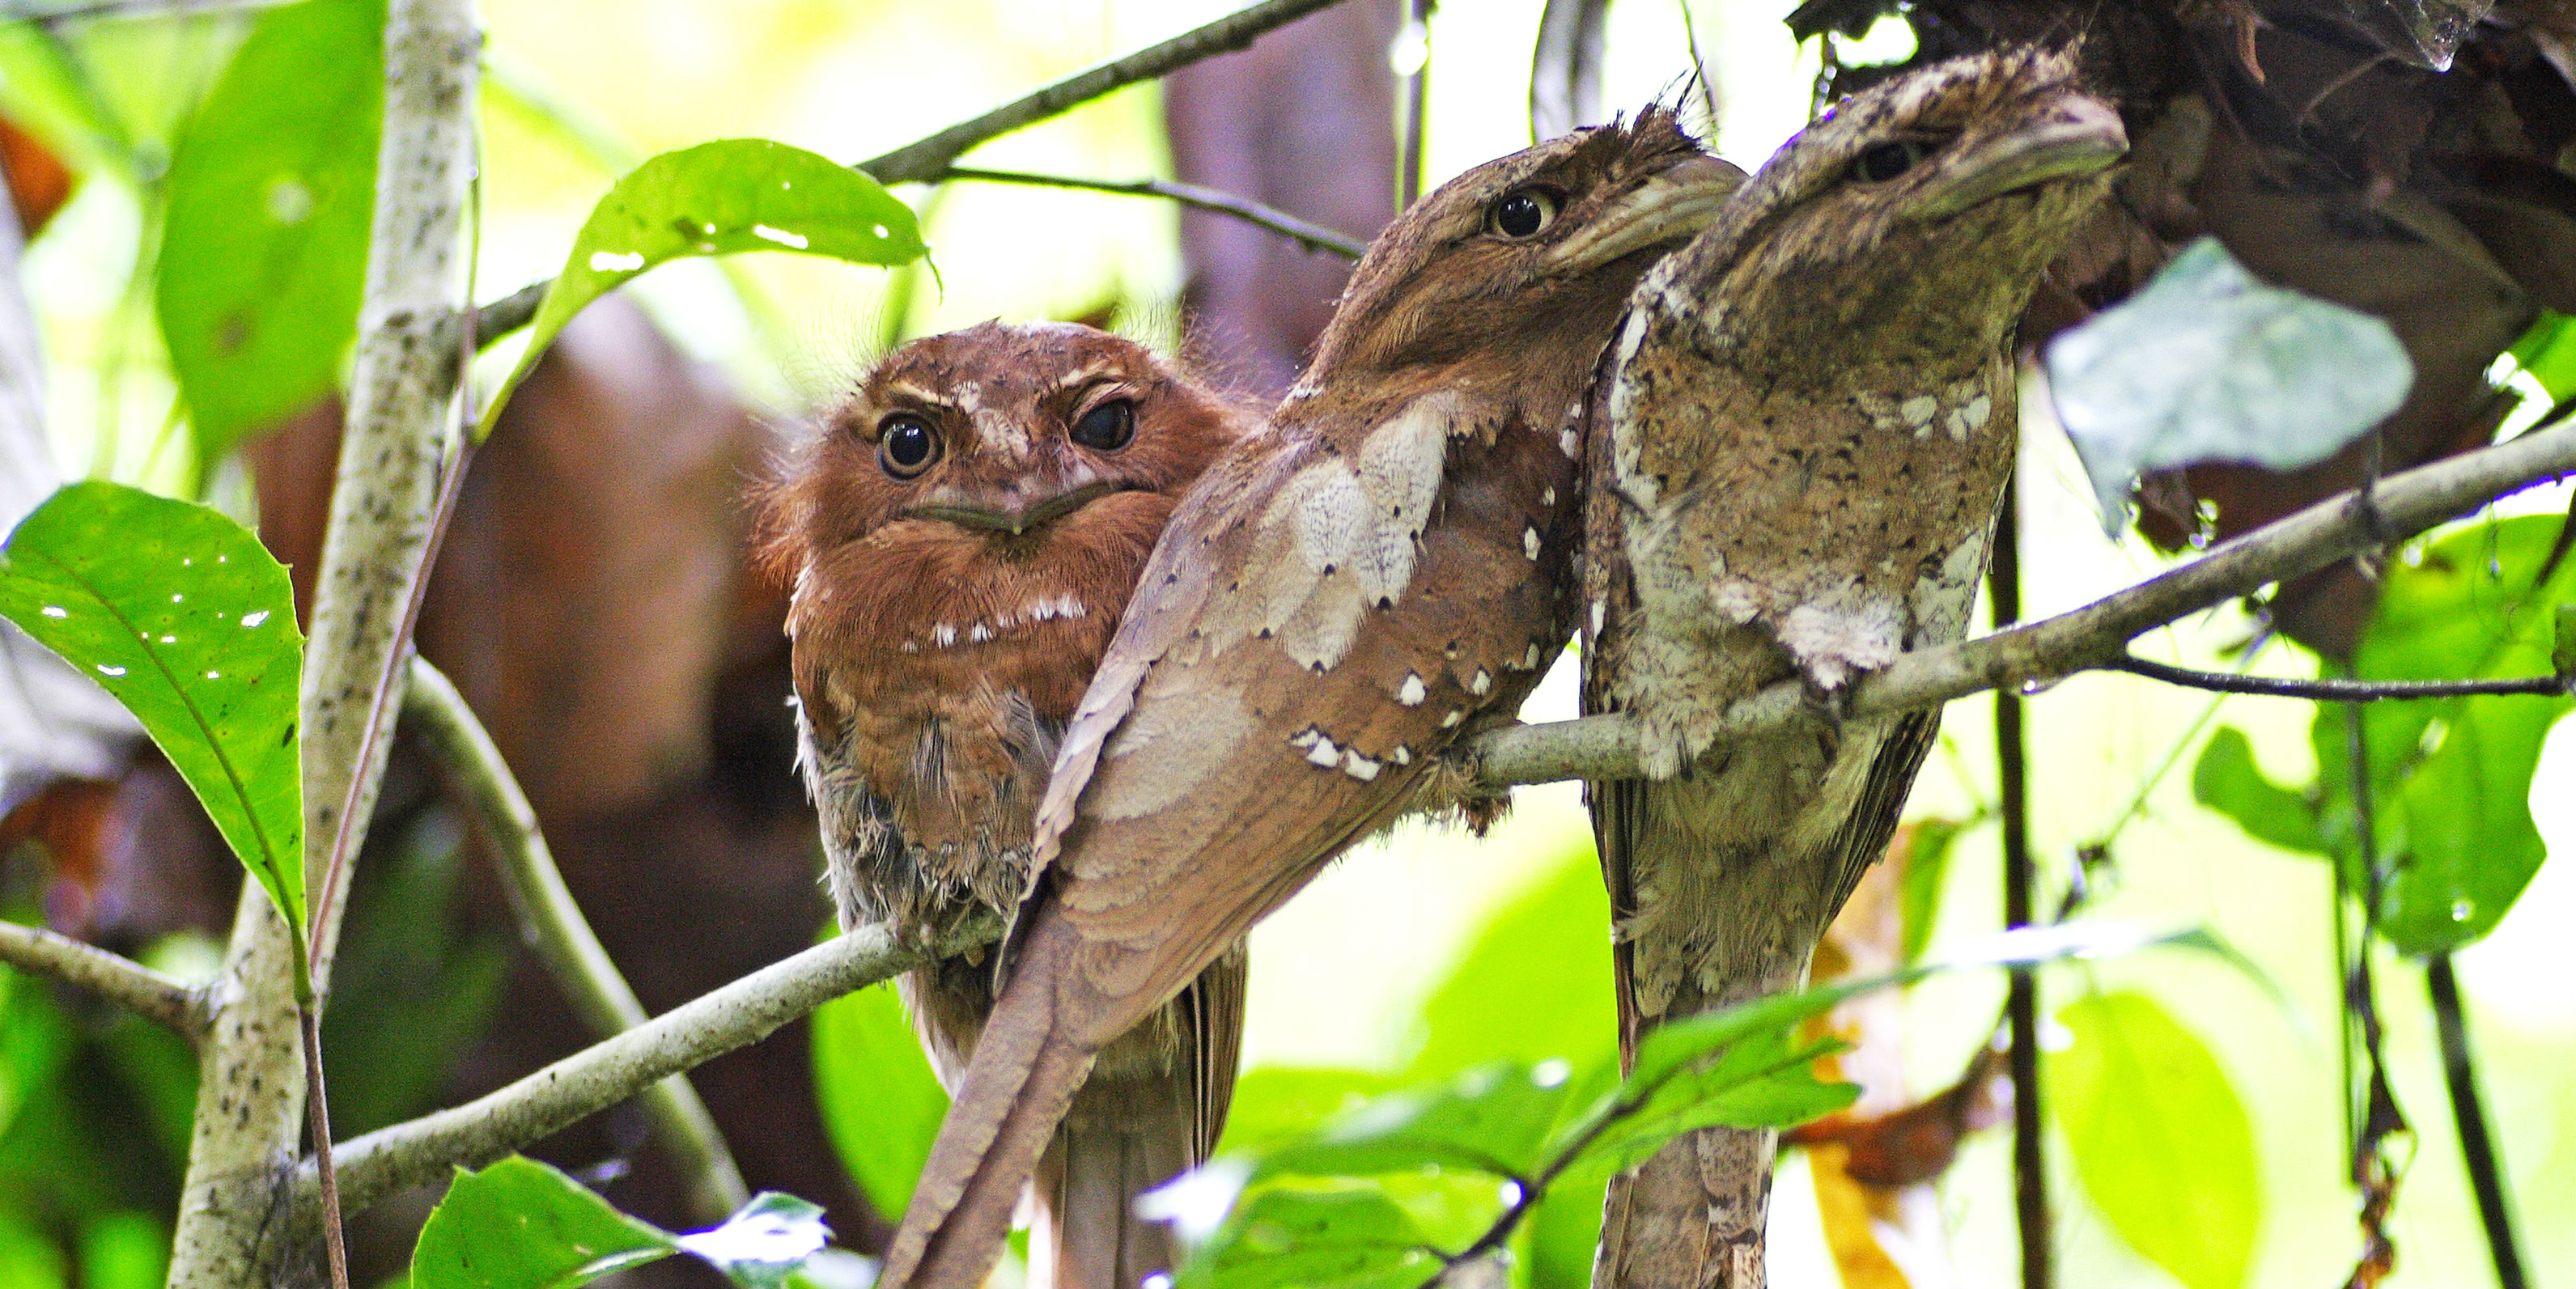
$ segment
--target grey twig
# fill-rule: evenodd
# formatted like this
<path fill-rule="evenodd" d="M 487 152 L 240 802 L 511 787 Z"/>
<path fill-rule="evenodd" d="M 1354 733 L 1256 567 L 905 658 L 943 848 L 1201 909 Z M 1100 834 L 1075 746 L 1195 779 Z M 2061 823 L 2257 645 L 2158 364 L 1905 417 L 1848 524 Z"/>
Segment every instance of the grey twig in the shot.
<path fill-rule="evenodd" d="M 990 139 L 1021 129 L 1133 84 L 1157 78 L 1204 59 L 1247 47 L 1259 36 L 1342 0 L 1265 0 L 1163 42 L 1082 71 L 996 109 L 853 167 L 887 185 L 940 180 L 957 157 Z M 1183 185 L 1157 185 L 1153 188 L 1004 176 L 1004 171 L 967 175 L 997 182 L 1046 182 L 1058 186 L 1147 193 L 1247 218 L 1259 208 L 1229 196 Z M 478 342 L 486 346 L 531 321 L 552 280 L 532 284 L 475 311 Z M 1276 223 L 1253 219 L 1301 241 L 1339 253 L 1352 242 L 1328 230 L 1281 215 Z M 1189 189 L 1193 197 L 1156 189 Z"/>
<path fill-rule="evenodd" d="M 1155 180 L 1111 181 L 1018 172 L 952 167 L 934 177 L 934 181 L 958 180 L 1049 187 L 1159 198 L 1188 207 L 1226 215 L 1289 238 L 1310 251 L 1325 251 L 1356 261 L 1366 252 L 1365 243 L 1275 208 L 1214 189 L 1185 183 Z"/>
<path fill-rule="evenodd" d="M 1261 35 L 1331 5 L 1340 0 L 1265 0 L 1143 50 L 1089 68 L 984 114 L 855 166 L 887 185 L 930 180 L 966 151 L 987 141 L 1057 115 L 1126 86 L 1153 79 L 1215 55 L 1245 48 Z"/>
<path fill-rule="evenodd" d="M 117 954 L 43 928 L 0 921 L 0 962 L 26 971 L 46 975 L 97 994 L 175 1030 L 193 1043 L 202 1040 L 205 1020 L 204 999 L 200 991 Z"/>
<path fill-rule="evenodd" d="M 2482 506 L 2493 499 L 2576 471 L 2576 424 L 2536 432 L 2383 479 L 2371 492 L 2379 536 L 2355 493 L 2344 493 L 2211 549 L 2202 558 L 2071 612 L 1960 644 L 1909 653 L 1854 686 L 1844 712 L 1850 717 L 1873 717 L 1937 705 L 1990 688 L 2048 683 L 2077 672 L 2120 666 L 2129 641 L 2149 630 L 2381 544 L 2387 534 L 2411 535 Z M 1450 754 L 1474 780 L 1492 787 L 1575 778 L 1610 780 L 1638 774 L 1638 728 L 1623 714 L 1497 730 Z M 1732 739 L 1791 723 L 1812 709 L 1799 682 L 1782 682 L 1736 704 L 1721 726 L 1720 739 Z"/>
<path fill-rule="evenodd" d="M 495 852 L 496 867 L 529 942 L 592 1034 L 603 1039 L 647 1023 L 646 1012 L 592 931 L 555 865 L 534 811 L 490 737 L 451 682 L 430 664 L 415 657 L 402 711 L 405 731 L 422 738 L 433 757 L 450 772 L 482 834 Z M 675 1075 L 644 1088 L 637 1097 L 683 1176 L 689 1178 L 691 1207 L 705 1224 L 719 1223 L 748 1199 L 747 1189 L 719 1129 L 685 1078 Z"/>
<path fill-rule="evenodd" d="M 899 944 L 889 931 L 874 925 L 858 929 L 792 956 L 563 1060 L 473 1102 L 341 1143 L 338 1153 L 343 1203 L 353 1213 L 396 1191 L 441 1179 L 455 1166 L 481 1166 L 616 1103 L 667 1077 L 754 1042 L 835 997 L 878 982 L 927 960 L 924 948 Z M 999 920 L 987 917 L 959 927 L 935 947 L 942 952 L 960 952 L 999 938 Z M 294 1177 L 299 1200 L 316 1192 L 319 1180 L 309 1160 Z M 311 1220 L 315 1206 L 298 1202 L 292 1209 L 300 1223 Z"/>
<path fill-rule="evenodd" d="M 2108 663 L 2105 667 L 2179 686 L 2225 693 L 2285 697 L 2324 701 L 2422 700 L 2477 695 L 2563 695 L 2570 692 L 2570 679 L 2557 676 L 2469 680 L 2377 681 L 2335 678 L 2308 680 L 2250 676 L 2177 667 L 2131 656 Z"/>

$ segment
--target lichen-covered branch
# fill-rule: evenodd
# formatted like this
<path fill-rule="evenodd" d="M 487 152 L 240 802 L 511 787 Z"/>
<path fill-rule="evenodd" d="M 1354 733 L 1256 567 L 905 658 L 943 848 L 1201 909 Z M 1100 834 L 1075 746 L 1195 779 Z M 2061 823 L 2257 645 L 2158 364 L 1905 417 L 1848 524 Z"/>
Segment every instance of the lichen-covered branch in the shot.
<path fill-rule="evenodd" d="M 354 855 L 372 805 L 387 743 L 379 736 L 400 693 L 402 640 L 413 583 L 422 573 L 458 360 L 456 320 L 463 282 L 463 218 L 472 168 L 471 102 L 481 35 L 469 0 L 392 0 L 385 30 L 386 98 L 367 275 L 341 455 L 313 613 L 300 705 L 307 870 L 318 879 L 310 911 L 315 991 L 324 992 L 347 886 L 327 876 L 332 854 Z M 224 970 L 209 992 L 211 1016 L 169 1282 L 173 1289 L 228 1289 L 271 1281 L 288 1252 L 277 1217 L 303 1128 L 305 1082 L 287 928 L 257 886 L 246 882 Z"/>
<path fill-rule="evenodd" d="M 454 1166 L 480 1166 L 636 1094 L 660 1080 L 760 1039 L 832 999 L 927 961 L 923 948 L 902 945 L 883 927 L 864 927 L 799 953 L 545 1068 L 476 1101 L 342 1143 L 337 1153 L 344 1206 L 353 1213 L 395 1191 L 440 1179 Z M 942 953 L 960 952 L 998 938 L 1000 926 L 988 916 L 958 927 L 935 947 Z M 313 1192 L 318 1179 L 309 1163 L 295 1178 L 299 1197 Z M 313 1205 L 296 1204 L 298 1222 L 310 1223 Z"/>
<path fill-rule="evenodd" d="M 193 1042 L 201 1039 L 205 1020 L 200 993 L 177 980 L 108 951 L 46 929 L 0 921 L 0 963 L 58 979 L 108 999 L 175 1030 Z"/>
<path fill-rule="evenodd" d="M 584 1024 L 600 1039 L 646 1024 L 646 1012 L 588 924 L 554 862 L 533 810 L 489 735 L 450 681 L 424 660 L 413 659 L 402 724 L 454 778 L 478 828 L 495 853 L 496 866 L 529 942 Z M 646 1087 L 636 1095 L 675 1166 L 689 1180 L 691 1209 L 706 1225 L 717 1224 L 747 1201 L 748 1191 L 719 1129 L 685 1078 L 675 1075 Z"/>
<path fill-rule="evenodd" d="M 2367 495 L 2344 493 L 2213 548 L 2197 560 L 2066 614 L 1963 643 L 1908 654 L 1854 686 L 1844 714 L 1863 718 L 1928 707 L 2004 685 L 2039 684 L 2087 670 L 2123 667 L 2128 642 L 2151 629 L 2460 516 L 2491 500 L 2576 471 L 2576 424 L 2525 434 L 2509 442 L 2434 463 L 2385 479 Z M 1626 716 L 1610 715 L 1500 730 L 1452 753 L 1472 780 L 1494 787 L 1574 778 L 1606 780 L 1637 776 L 1637 730 Z M 1722 724 L 1719 742 L 1778 727 L 1812 710 L 1801 685 L 1785 681 L 1736 704 Z"/>

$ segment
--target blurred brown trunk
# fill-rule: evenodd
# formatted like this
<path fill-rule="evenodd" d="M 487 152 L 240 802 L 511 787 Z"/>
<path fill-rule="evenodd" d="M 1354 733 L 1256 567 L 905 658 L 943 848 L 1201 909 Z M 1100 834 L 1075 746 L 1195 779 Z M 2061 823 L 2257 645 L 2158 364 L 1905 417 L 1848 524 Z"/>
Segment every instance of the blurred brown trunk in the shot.
<path fill-rule="evenodd" d="M 1198 63 L 1167 79 L 1164 118 L 1178 178 L 1246 197 L 1366 240 L 1393 217 L 1395 193 L 1394 81 L 1388 54 L 1401 18 L 1401 0 L 1359 0 L 1328 9 L 1283 28 L 1244 51 Z M 1211 212 L 1184 210 L 1181 231 L 1191 353 L 1215 381 L 1270 400 L 1285 392 L 1331 313 L 1351 266 L 1334 255 L 1307 251 L 1275 234 Z"/>

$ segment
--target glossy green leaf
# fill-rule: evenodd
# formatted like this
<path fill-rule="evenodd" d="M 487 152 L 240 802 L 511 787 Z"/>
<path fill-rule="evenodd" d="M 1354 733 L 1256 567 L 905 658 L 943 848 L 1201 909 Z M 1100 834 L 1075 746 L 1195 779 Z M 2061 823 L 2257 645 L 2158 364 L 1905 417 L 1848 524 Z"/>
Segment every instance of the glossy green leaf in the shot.
<path fill-rule="evenodd" d="M 1860 1091 L 1856 1083 L 1820 1081 L 1813 1073 L 1814 1061 L 1847 1047 L 1837 1040 L 1797 1043 L 1788 1027 L 1744 1036 L 1705 1068 L 1685 1069 L 1654 1089 L 1640 1109 L 1612 1125 L 1582 1149 L 1577 1166 L 1585 1175 L 1605 1176 L 1642 1163 L 1676 1137 L 1706 1127 L 1790 1127 L 1850 1106 Z"/>
<path fill-rule="evenodd" d="M 2252 837 L 2281 849 L 2310 854 L 2328 854 L 2331 849 L 2318 829 L 2310 802 L 2301 794 L 2275 784 L 2265 777 L 2254 759 L 2249 738 L 2234 727 L 2222 727 L 2214 732 L 2194 767 L 2192 785 L 2195 801 L 2230 818 Z"/>
<path fill-rule="evenodd" d="M 1379 1188 L 1360 1186 L 1328 1190 L 1272 1188 L 1259 1191 L 1189 1260 L 1177 1279 L 1181 1289 L 1419 1289 L 1442 1267 L 1409 1215 Z"/>
<path fill-rule="evenodd" d="M 679 1236 L 672 1243 L 715 1268 L 746 1289 L 781 1289 L 810 1256 L 823 1248 L 832 1236 L 820 1207 L 808 1201 L 778 1192 L 758 1193 L 724 1223 L 707 1230 Z"/>
<path fill-rule="evenodd" d="M 2487 934 L 2509 910 L 2547 855 L 2528 805 L 2539 755 L 2551 726 L 2570 709 L 2570 699 L 2553 696 L 2481 696 L 2432 702 L 2372 704 L 2365 718 L 2380 811 L 2389 817 L 2381 835 L 2394 864 L 2379 909 L 2379 929 L 2400 951 L 2417 954 L 2457 949 Z M 2529 516 L 2463 529 L 2388 569 L 2378 614 L 2356 651 L 2356 673 L 2370 679 L 2483 678 L 2551 674 L 2557 606 L 2576 600 L 2576 567 L 2562 567 L 2545 588 L 2531 585 L 2562 521 L 2556 516 Z M 2319 724 L 2340 730 L 2339 716 L 2321 712 Z"/>
<path fill-rule="evenodd" d="M 460 1169 L 445 1196 L 422 1229 L 412 1260 L 412 1289 L 573 1289 L 613 1270 L 668 1256 L 677 1249 L 669 1234 L 619 1213 L 594 1193 L 548 1165 L 514 1155 L 477 1172 Z"/>
<path fill-rule="evenodd" d="M 2551 399 L 2563 401 L 2576 396 L 2576 318 L 2545 310 L 2540 320 L 2516 342 L 2511 352 L 2517 364 L 2539 382 Z"/>
<path fill-rule="evenodd" d="M 1402 1091 L 1377 1098 L 1355 1111 L 1336 1118 L 1315 1134 L 1265 1153 L 1256 1171 L 1257 1178 L 1292 1173 L 1315 1175 L 1361 1175 L 1418 1170 L 1428 1165 L 1471 1169 L 1501 1177 L 1530 1177 L 1544 1161 L 1541 1151 L 1569 1098 L 1571 1066 L 1562 1060 L 1530 1065 L 1503 1063 L 1471 1071 L 1436 1089 Z"/>
<path fill-rule="evenodd" d="M 1318 1130 L 1336 1117 L 1355 1111 L 1371 1097 L 1388 1092 L 1396 1085 L 1387 1076 L 1368 1071 L 1342 1068 L 1269 1066 L 1251 1070 L 1238 1079 L 1216 1155 L 1256 1155 Z"/>
<path fill-rule="evenodd" d="M 65 486 L 20 524 L 0 552 L 0 613 L 103 687 L 134 714 L 196 794 L 224 837 L 301 935 L 305 899 L 297 706 L 302 650 L 288 575 L 248 530 L 214 510 L 111 483 L 91 482 Z"/>
<path fill-rule="evenodd" d="M 1446 1078 L 1501 1060 L 1535 1063 L 1562 1058 L 1585 1070 L 1616 1059 L 1617 1023 L 1612 953 L 1604 931 L 1611 913 L 1597 863 L 1588 846 L 1574 846 L 1558 860 L 1554 873 L 1496 913 L 1425 1003 L 1422 1014 L 1423 1042 L 1406 1068 L 1406 1079 L 1416 1083 Z"/>
<path fill-rule="evenodd" d="M 555 335 L 588 303 L 652 267 L 676 258 L 758 251 L 793 251 L 892 267 L 919 258 L 925 250 L 913 212 L 869 176 L 808 152 L 764 139 L 719 140 L 653 157 L 621 180 L 595 206 L 534 318 L 529 346 L 491 403 L 476 434 L 488 435 L 512 389 L 534 365 Z"/>
<path fill-rule="evenodd" d="M 2202 461 L 2237 461 L 2288 470 L 2326 459 L 2402 404 L 2413 382 L 2413 362 L 2389 325 L 2378 317 L 2262 282 L 2242 267 L 2216 238 L 2205 237 L 2187 247 L 2130 298 L 2052 339 L 2044 351 L 2050 394 L 2100 500 L 2107 530 L 2124 526 L 2130 481 L 2141 472 Z"/>
<path fill-rule="evenodd" d="M 382 102 L 383 0 L 307 0 L 265 12 L 181 138 L 169 164 L 167 221 L 159 261 L 155 304 L 202 463 L 211 463 L 240 438 L 280 423 L 331 390 L 355 332 L 365 280 Z"/>
<path fill-rule="evenodd" d="M 2262 1195 L 2250 1122 L 2235 1091 L 2207 1047 L 2151 998 L 2135 992 L 2114 992 L 2082 999 L 2059 1010 L 2059 1019 L 2074 1034 L 2071 1046 L 2048 1057 L 2046 1105 L 2069 1144 L 2079 1178 L 2094 1206 L 2124 1241 L 2190 1289 L 2240 1289 L 2246 1282 L 2261 1216 Z"/>
<path fill-rule="evenodd" d="M 817 1098 L 829 1136 L 844 1166 L 878 1213 L 903 1213 L 950 1101 L 928 1063 L 892 984 L 864 989 L 827 1003 L 814 1014 L 812 1045 Z"/>

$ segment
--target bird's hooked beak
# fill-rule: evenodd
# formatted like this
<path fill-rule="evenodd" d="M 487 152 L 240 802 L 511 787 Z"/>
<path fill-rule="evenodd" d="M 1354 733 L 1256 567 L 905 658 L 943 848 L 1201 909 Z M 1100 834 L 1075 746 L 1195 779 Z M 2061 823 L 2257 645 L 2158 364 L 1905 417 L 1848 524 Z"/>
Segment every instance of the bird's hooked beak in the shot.
<path fill-rule="evenodd" d="M 1633 190 L 1616 199 L 1583 228 L 1549 252 L 1549 272 L 1570 275 L 1586 273 L 1635 252 L 1661 245 L 1679 245 L 1713 222 L 1726 200 L 1747 181 L 1743 171 L 1718 157 L 1693 157 L 1655 174 Z"/>
<path fill-rule="evenodd" d="M 911 517 L 945 522 L 967 530 L 1021 536 L 1052 521 L 1077 512 L 1100 498 L 1125 489 L 1126 485 L 1101 480 L 1045 496 L 985 493 L 981 490 L 941 489 L 943 499 L 914 506 L 906 513 Z"/>
<path fill-rule="evenodd" d="M 2055 180 L 2098 173 L 2122 158 L 2129 147 L 2118 113 L 2108 104 L 2083 94 L 2063 93 L 2035 119 L 1971 146 L 1907 213 L 1915 219 L 1944 219 L 2000 196 Z"/>

